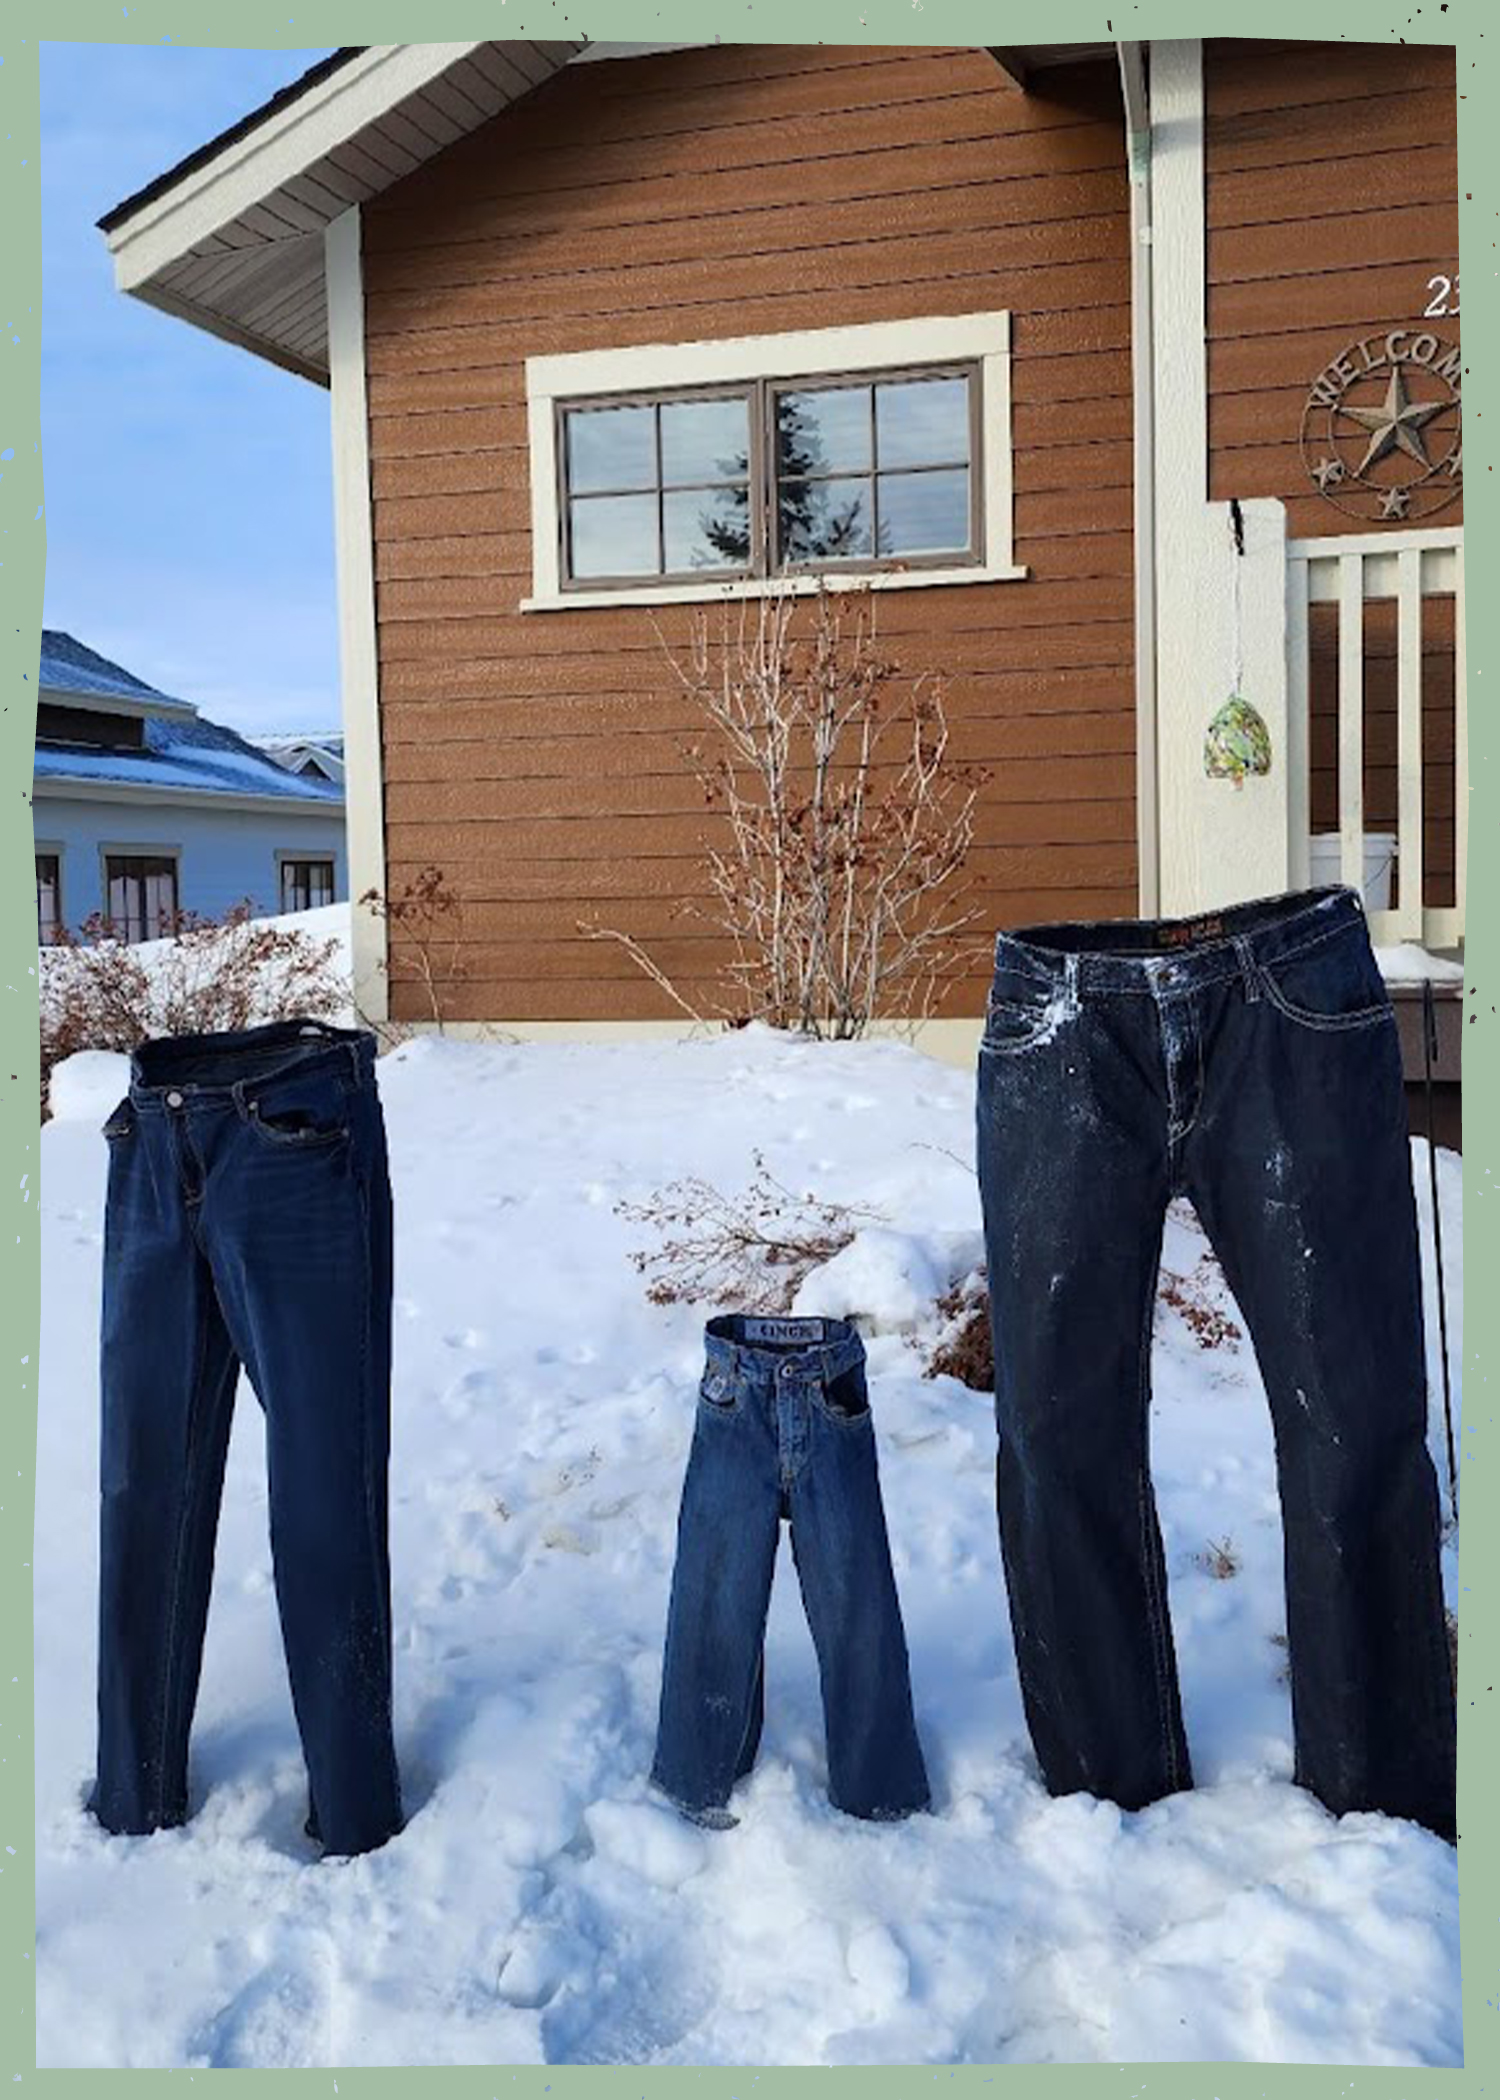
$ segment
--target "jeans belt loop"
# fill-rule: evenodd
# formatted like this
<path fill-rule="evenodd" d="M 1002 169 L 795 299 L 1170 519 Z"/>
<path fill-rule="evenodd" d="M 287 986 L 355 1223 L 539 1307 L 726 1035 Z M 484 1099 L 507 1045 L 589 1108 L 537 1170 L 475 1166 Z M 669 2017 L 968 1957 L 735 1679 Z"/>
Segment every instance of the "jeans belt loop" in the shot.
<path fill-rule="evenodd" d="M 1069 951 L 1065 956 L 1065 1002 L 1067 1015 L 1076 1016 L 1080 1010 L 1080 957 L 1078 953 Z"/>
<path fill-rule="evenodd" d="M 1246 935 L 1235 935 L 1234 940 L 1244 982 L 1246 1003 L 1255 1003 L 1261 998 L 1261 990 L 1258 967 L 1250 941 Z"/>

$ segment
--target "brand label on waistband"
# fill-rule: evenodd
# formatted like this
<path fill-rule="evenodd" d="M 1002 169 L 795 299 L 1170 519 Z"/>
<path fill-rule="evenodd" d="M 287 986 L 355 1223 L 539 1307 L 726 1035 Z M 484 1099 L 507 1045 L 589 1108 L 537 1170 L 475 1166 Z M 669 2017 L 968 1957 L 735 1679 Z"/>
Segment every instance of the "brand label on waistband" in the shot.
<path fill-rule="evenodd" d="M 747 1317 L 743 1323 L 746 1341 L 767 1343 L 790 1342 L 820 1342 L 823 1337 L 823 1323 L 821 1319 L 803 1318 Z"/>
<path fill-rule="evenodd" d="M 1182 924 L 1158 927 L 1156 934 L 1157 946 L 1169 948 L 1184 946 L 1201 939 L 1223 934 L 1224 928 L 1222 917 L 1210 916 Z"/>

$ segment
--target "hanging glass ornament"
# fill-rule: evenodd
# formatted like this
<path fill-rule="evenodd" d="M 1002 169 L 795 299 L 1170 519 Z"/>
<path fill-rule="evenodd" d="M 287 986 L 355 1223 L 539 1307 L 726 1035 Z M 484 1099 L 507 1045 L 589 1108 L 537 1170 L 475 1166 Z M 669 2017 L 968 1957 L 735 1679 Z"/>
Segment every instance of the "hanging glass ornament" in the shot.
<path fill-rule="evenodd" d="M 1269 728 L 1257 708 L 1243 695 L 1242 632 L 1240 596 L 1240 566 L 1244 553 L 1243 518 L 1238 501 L 1230 501 L 1229 518 L 1233 543 L 1232 576 L 1232 641 L 1233 663 L 1230 696 L 1211 719 L 1205 738 L 1203 761 L 1206 775 L 1211 778 L 1229 778 L 1239 789 L 1248 775 L 1264 776 L 1271 771 L 1272 746 Z"/>
<path fill-rule="evenodd" d="M 1210 778 L 1230 778 L 1238 788 L 1247 775 L 1267 775 L 1271 768 L 1271 741 L 1268 727 L 1257 709 L 1241 695 L 1233 694 L 1216 712 L 1207 731 L 1204 750 L 1204 771 Z"/>

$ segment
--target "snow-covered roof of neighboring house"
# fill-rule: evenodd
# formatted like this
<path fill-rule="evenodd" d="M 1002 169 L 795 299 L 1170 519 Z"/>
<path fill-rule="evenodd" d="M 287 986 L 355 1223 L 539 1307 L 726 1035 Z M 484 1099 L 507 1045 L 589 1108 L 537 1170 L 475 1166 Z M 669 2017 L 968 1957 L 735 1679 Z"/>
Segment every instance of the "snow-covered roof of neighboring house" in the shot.
<path fill-rule="evenodd" d="M 136 719 L 143 714 L 141 749 L 108 750 L 38 746 L 34 755 L 34 784 L 56 792 L 71 785 L 157 791 L 167 800 L 174 794 L 250 797 L 341 810 L 344 798 L 342 784 L 292 774 L 236 731 L 203 718 L 189 702 L 173 701 L 63 632 L 48 629 L 43 635 L 41 691 L 83 698 L 102 712 L 106 701 L 119 701 L 118 712 Z M 143 699 L 162 703 L 158 710 L 143 712 Z M 67 677 L 92 682 L 72 684 L 59 682 Z"/>
<path fill-rule="evenodd" d="M 352 205 L 366 203 L 439 153 L 523 100 L 569 63 L 696 48 L 692 45 L 599 44 L 578 38 L 340 47 L 286 87 L 106 212 L 96 223 L 111 249 L 117 287 L 322 385 L 330 381 L 323 232 Z M 1039 69 L 1112 52 L 1113 43 L 989 47 L 1001 71 L 1020 87 Z"/>
<path fill-rule="evenodd" d="M 344 766 L 343 732 L 296 735 L 286 733 L 256 737 L 254 743 L 279 765 L 289 770 L 301 772 L 310 764 L 321 766 L 330 778 L 342 779 Z"/>
<path fill-rule="evenodd" d="M 165 694 L 82 643 L 64 630 L 41 630 L 38 691 L 63 694 L 77 701 L 129 703 L 118 710 L 132 715 L 166 713 L 190 716 L 198 714 L 194 704 Z"/>

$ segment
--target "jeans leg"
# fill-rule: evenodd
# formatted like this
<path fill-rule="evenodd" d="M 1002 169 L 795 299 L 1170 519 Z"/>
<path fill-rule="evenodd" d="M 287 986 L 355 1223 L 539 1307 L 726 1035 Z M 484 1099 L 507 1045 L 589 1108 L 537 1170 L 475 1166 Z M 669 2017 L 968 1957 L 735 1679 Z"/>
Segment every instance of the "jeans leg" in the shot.
<path fill-rule="evenodd" d="M 265 1413 L 273 1568 L 291 1691 L 308 1771 L 312 1830 L 331 1854 L 373 1850 L 403 1824 L 392 1724 L 390 1579 L 386 1523 L 390 1342 L 389 1192 L 378 1106 L 367 1092 L 352 1101 L 350 1131 L 332 1142 L 298 1146 L 246 1124 L 234 1130 L 209 1189 L 208 1239 L 226 1317 Z"/>
<path fill-rule="evenodd" d="M 170 1142 L 159 1118 L 139 1117 L 112 1140 L 101 1323 L 100 1570 L 97 1682 L 98 1732 L 96 1775 L 88 1806 L 112 1832 L 139 1834 L 182 1822 L 187 1812 L 188 1743 L 200 1676 L 217 1528 L 238 1365 L 219 1309 L 207 1265 L 197 1249 Z"/>
<path fill-rule="evenodd" d="M 793 1554 L 819 1665 L 831 1802 L 845 1813 L 876 1820 L 895 1820 L 930 1806 L 930 1790 L 913 1714 L 908 1657 L 879 1486 L 872 1417 L 867 1412 L 849 1422 L 813 1421 L 811 1454 L 791 1489 Z"/>
<path fill-rule="evenodd" d="M 1052 1794 L 1088 1790 L 1132 1809 L 1192 1784 L 1169 1618 L 1164 1557 L 1149 1472 L 1148 1425 L 1152 1315 L 1168 1181 L 1162 1069 L 1153 1001 L 1124 997 L 1090 1004 L 1035 1047 L 981 1052 L 978 1082 L 978 1152 L 996 1379 L 997 1516 L 1023 1705 L 1042 1777 Z"/>
<path fill-rule="evenodd" d="M 1244 1004 L 1236 991 L 1223 1019 L 1223 1045 L 1188 1157 L 1188 1188 L 1248 1325 L 1273 1414 L 1284 1536 L 1287 1624 L 1297 1779 L 1335 1813 L 1364 1808 L 1412 1818 L 1451 1839 L 1455 1820 L 1455 1708 L 1441 1591 L 1438 1488 L 1426 1441 L 1427 1401 L 1418 1239 L 1398 1042 L 1390 1016 L 1363 1027 L 1318 1029 L 1292 1019 L 1266 999 Z"/>
<path fill-rule="evenodd" d="M 762 1708 L 764 1635 L 780 1529 L 780 1497 L 774 1438 L 749 1399 L 721 1409 L 701 1398 L 683 1487 L 667 1623 L 657 1739 L 651 1777 L 657 1787 L 690 1813 L 724 1808 L 737 1778 L 748 1770 L 758 1744 Z"/>

